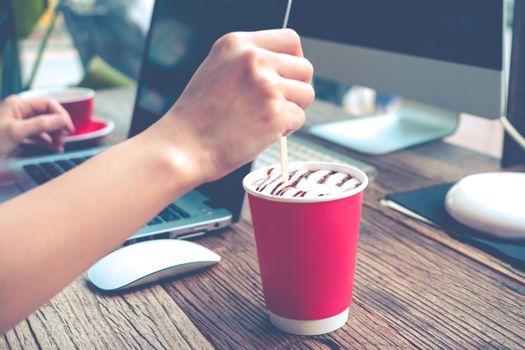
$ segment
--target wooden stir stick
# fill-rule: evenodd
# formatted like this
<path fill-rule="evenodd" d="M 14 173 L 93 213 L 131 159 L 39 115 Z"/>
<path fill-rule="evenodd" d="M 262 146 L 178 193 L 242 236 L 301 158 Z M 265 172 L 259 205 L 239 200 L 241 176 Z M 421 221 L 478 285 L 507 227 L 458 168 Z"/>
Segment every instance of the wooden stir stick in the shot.
<path fill-rule="evenodd" d="M 288 168 L 287 145 L 287 138 L 283 135 L 280 140 L 280 147 L 281 169 L 281 178 L 283 183 L 287 181 Z M 292 0 L 288 0 L 288 2 L 283 23 L 283 29 L 287 28 L 290 13 L 292 4 Z"/>

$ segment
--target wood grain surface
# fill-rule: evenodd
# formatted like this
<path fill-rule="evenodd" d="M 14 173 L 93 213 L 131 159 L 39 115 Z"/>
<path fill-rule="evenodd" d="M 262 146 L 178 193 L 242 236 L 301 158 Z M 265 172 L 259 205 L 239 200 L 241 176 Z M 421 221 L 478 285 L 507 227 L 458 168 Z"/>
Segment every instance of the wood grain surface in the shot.
<path fill-rule="evenodd" d="M 381 205 L 380 201 L 387 193 L 413 189 L 456 180 L 471 173 L 498 169 L 498 161 L 480 154 L 440 142 L 430 144 L 380 157 L 368 157 L 352 153 L 356 158 L 370 163 L 378 169 L 378 176 L 370 185 L 365 194 L 358 253 L 353 302 L 348 323 L 341 329 L 330 334 L 312 337 L 291 336 L 278 331 L 269 324 L 264 306 L 249 212 L 245 206 L 241 221 L 230 229 L 197 241 L 223 256 L 221 263 L 207 270 L 121 295 L 102 295 L 92 289 L 80 278 L 26 320 L 0 338 L 0 347 L 9 349 L 48 348 L 70 349 L 79 348 L 263 349 L 525 349 L 525 273 L 473 247 L 455 240 L 441 230 L 408 218 Z M 125 133 L 131 110 L 132 94 L 128 91 L 110 91 L 98 94 L 96 103 L 98 114 L 115 119 L 121 131 L 110 142 L 118 141 Z M 346 117 L 337 108 L 318 102 L 309 111 L 308 123 Z"/>
<path fill-rule="evenodd" d="M 0 340 L 0 348 L 17 349 L 39 348 L 44 349 L 103 349 L 118 348 L 143 349 L 149 348 L 164 349 L 208 349 L 212 347 L 183 312 L 161 287 L 157 286 L 119 296 L 101 295 L 80 278 L 10 332 Z"/>

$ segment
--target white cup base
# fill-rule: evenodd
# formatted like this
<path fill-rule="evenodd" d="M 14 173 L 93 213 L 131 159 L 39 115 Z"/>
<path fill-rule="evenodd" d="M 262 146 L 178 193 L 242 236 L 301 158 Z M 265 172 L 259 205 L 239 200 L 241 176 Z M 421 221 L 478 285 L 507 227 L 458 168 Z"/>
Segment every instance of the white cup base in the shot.
<path fill-rule="evenodd" d="M 275 314 L 268 310 L 270 322 L 277 328 L 285 332 L 298 335 L 318 335 L 334 331 L 345 325 L 348 319 L 349 311 L 349 307 L 342 312 L 334 316 L 327 318 L 316 320 L 298 320 L 286 318 Z"/>

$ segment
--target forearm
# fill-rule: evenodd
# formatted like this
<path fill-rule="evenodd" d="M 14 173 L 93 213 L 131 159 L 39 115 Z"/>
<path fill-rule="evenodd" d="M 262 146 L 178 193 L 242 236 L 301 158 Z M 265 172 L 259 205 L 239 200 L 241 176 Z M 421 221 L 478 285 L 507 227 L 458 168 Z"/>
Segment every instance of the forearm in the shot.
<path fill-rule="evenodd" d="M 198 177 L 184 169 L 184 155 L 175 148 L 160 144 L 146 135 L 139 136 L 109 150 L 58 178 L 0 206 L 0 334 L 46 301 L 89 267 L 92 263 L 120 245 L 129 236 L 143 225 L 171 201 L 197 185 Z"/>
<path fill-rule="evenodd" d="M 171 201 L 201 183 L 218 179 L 251 159 L 282 136 L 299 128 L 304 123 L 304 110 L 313 100 L 314 92 L 310 83 L 314 68 L 303 57 L 299 36 L 291 30 L 273 30 L 250 33 L 230 33 L 217 40 L 208 56 L 198 69 L 179 99 L 168 113 L 142 135 L 112 149 L 55 180 L 0 207 L 0 333 L 43 303 L 97 260 L 121 243 Z"/>

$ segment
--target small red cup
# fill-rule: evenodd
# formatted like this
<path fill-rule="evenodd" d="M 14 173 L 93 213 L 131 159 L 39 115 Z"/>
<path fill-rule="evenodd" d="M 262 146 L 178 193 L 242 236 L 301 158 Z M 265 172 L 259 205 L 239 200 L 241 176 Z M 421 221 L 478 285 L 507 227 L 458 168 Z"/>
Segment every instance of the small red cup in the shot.
<path fill-rule="evenodd" d="M 247 191 L 255 235 L 260 270 L 265 300 L 271 323 L 278 328 L 289 333 L 304 335 L 315 335 L 331 332 L 343 326 L 347 321 L 351 302 L 362 204 L 363 190 L 367 187 L 368 181 L 366 174 L 355 168 L 341 164 L 318 162 L 295 162 L 289 164 L 289 172 L 298 169 L 325 169 L 346 172 L 360 180 L 361 184 L 353 190 L 315 198 L 284 198 L 255 192 L 254 182 L 265 177 L 270 168 L 281 168 L 277 165 L 256 170 L 247 175 L 243 181 L 243 188 Z"/>
<path fill-rule="evenodd" d="M 44 89 L 31 90 L 21 93 L 20 96 L 27 98 L 44 98 L 42 97 L 53 98 L 59 102 L 69 114 L 75 127 L 75 134 L 81 134 L 88 128 L 92 121 L 93 110 L 95 91 L 87 88 L 73 87 L 68 87 L 64 88 Z"/>

